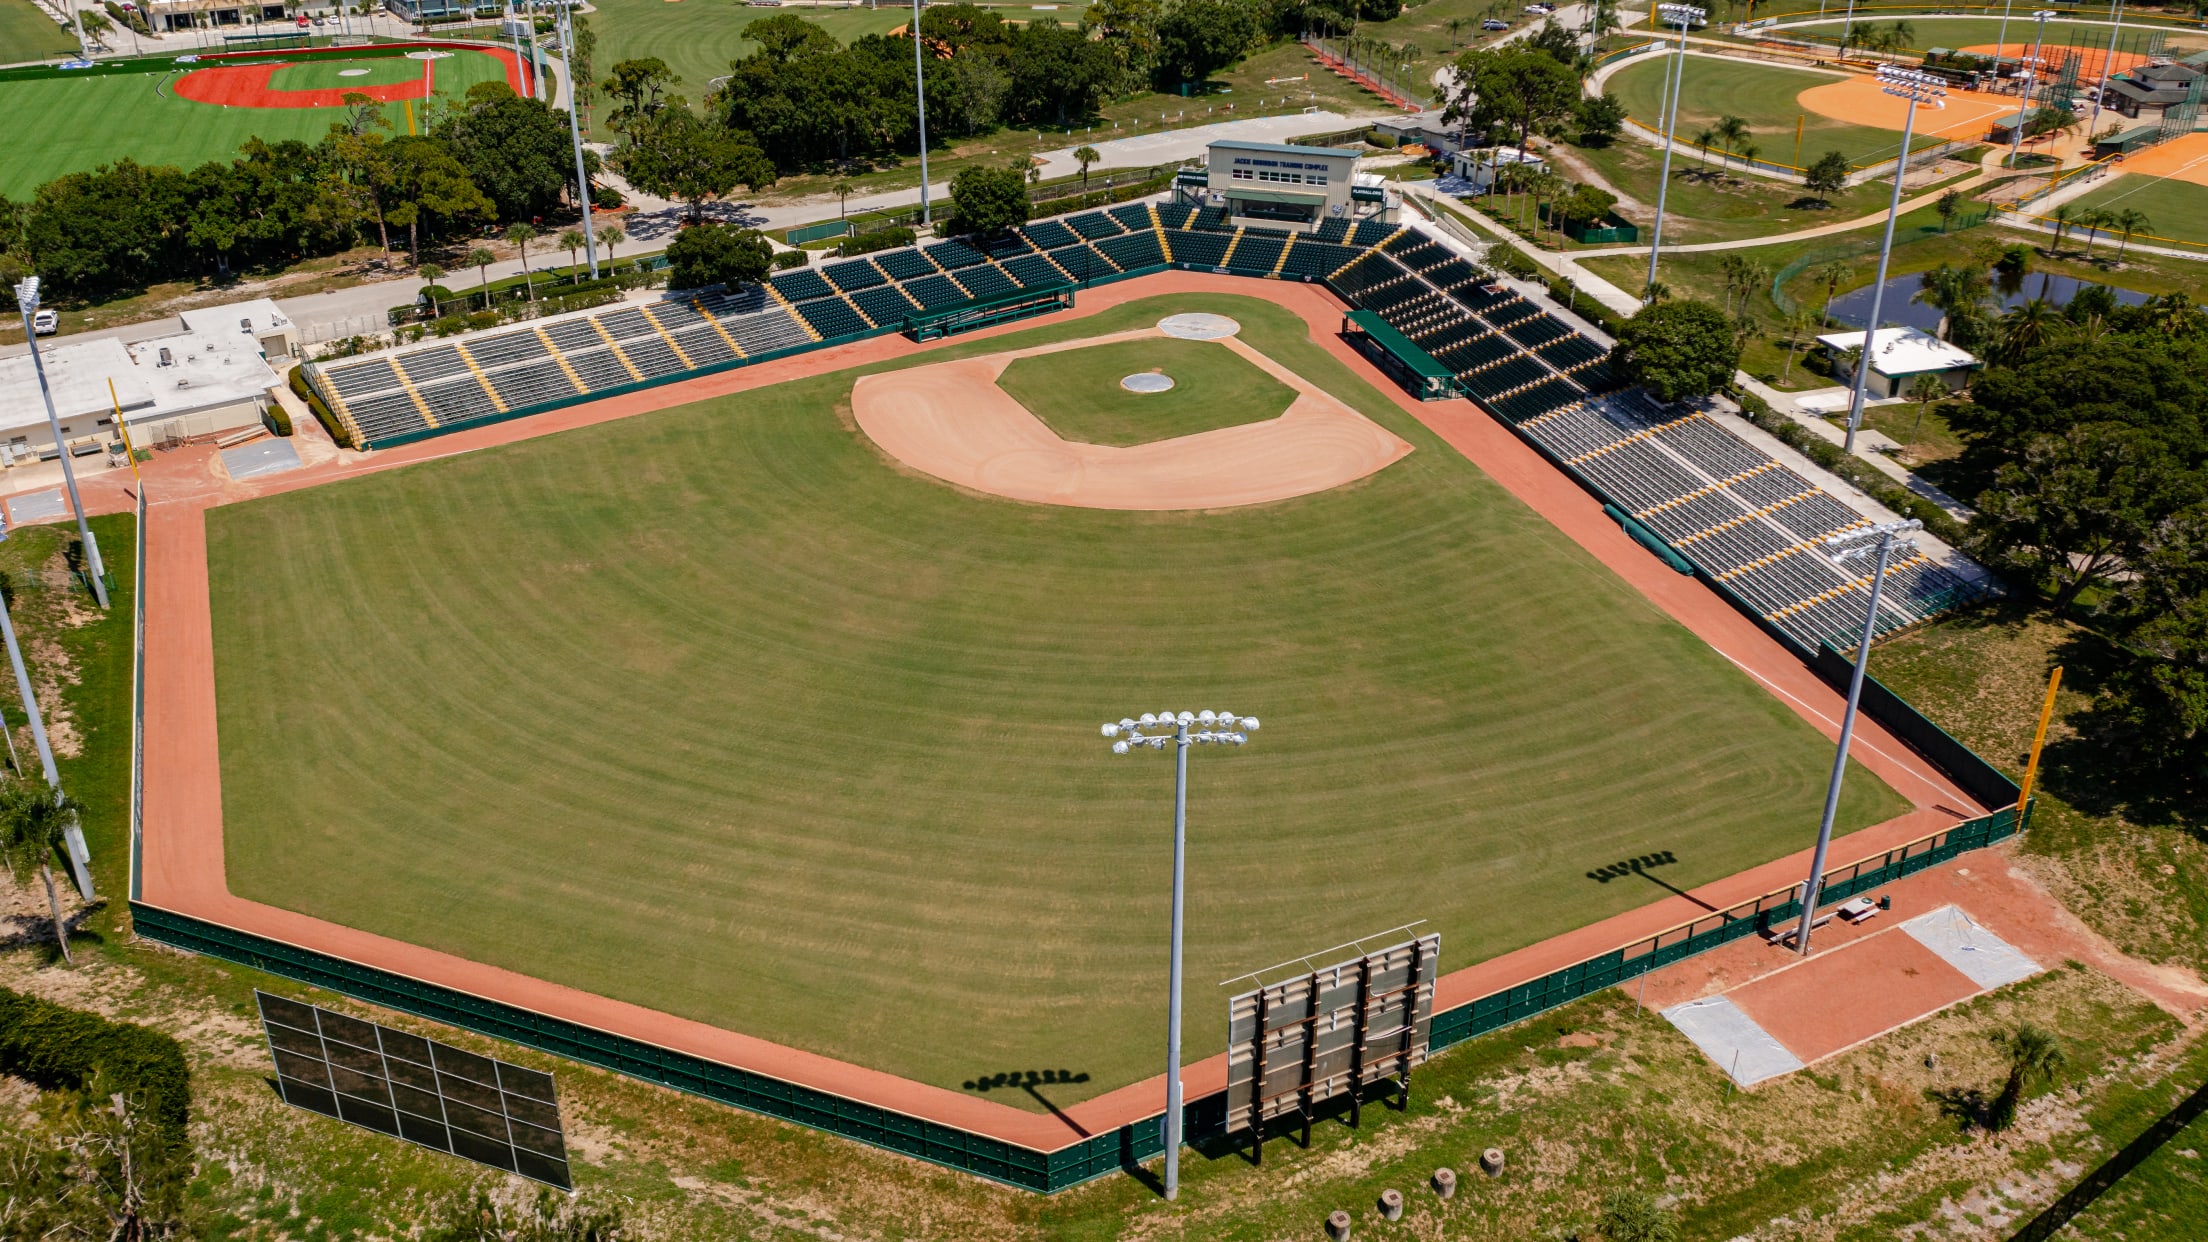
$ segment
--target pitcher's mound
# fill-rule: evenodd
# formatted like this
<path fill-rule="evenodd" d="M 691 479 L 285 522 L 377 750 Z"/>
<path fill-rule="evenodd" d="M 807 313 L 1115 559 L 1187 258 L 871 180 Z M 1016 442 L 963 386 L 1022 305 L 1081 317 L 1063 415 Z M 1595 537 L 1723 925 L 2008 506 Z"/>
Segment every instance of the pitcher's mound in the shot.
<path fill-rule="evenodd" d="M 1121 378 L 1120 386 L 1132 392 L 1143 393 L 1162 393 L 1175 387 L 1175 382 L 1170 376 L 1160 372 L 1140 372 Z"/>
<path fill-rule="evenodd" d="M 952 484 L 1015 500 L 1088 508 L 1135 510 L 1211 509 L 1257 504 L 1325 491 L 1375 473 L 1411 452 L 1411 445 L 1233 336 L 1240 326 L 1222 316 L 1172 316 L 1158 327 L 863 376 L 855 384 L 851 402 L 858 426 L 883 450 L 907 466 Z M 1065 441 L 996 382 L 1015 358 L 1142 338 L 1159 339 L 1175 320 L 1207 320 L 1188 328 L 1232 351 L 1296 391 L 1294 402 L 1278 417 L 1125 447 Z M 1143 373 L 1121 381 L 1166 380 L 1162 374 Z"/>

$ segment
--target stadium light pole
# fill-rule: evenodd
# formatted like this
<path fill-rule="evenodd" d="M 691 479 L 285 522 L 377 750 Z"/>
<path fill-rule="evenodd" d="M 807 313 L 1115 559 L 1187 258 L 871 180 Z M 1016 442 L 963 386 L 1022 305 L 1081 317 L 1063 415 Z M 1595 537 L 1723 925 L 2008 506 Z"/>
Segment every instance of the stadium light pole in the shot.
<path fill-rule="evenodd" d="M 911 35 L 915 47 L 916 102 L 921 170 L 920 195 L 923 225 L 933 223 L 929 200 L 927 136 L 925 120 L 925 96 L 921 28 L 921 0 L 913 0 Z"/>
<path fill-rule="evenodd" d="M 1834 552 L 1834 559 L 1842 562 L 1876 548 L 1876 563 L 1857 649 L 1834 762 L 1808 878 L 1802 883 L 1802 915 L 1797 930 L 1797 952 L 1804 957 L 1810 953 L 1810 936 L 1824 868 L 1865 678 L 1885 575 L 1895 544 L 1914 547 L 1899 537 L 1922 528 L 1922 522 L 1913 519 L 1887 523 L 1828 537 L 1823 545 Z"/>
<path fill-rule="evenodd" d="M 1996 51 L 1994 55 L 1994 71 L 1998 78 L 2000 67 L 2005 57 L 2005 35 L 2013 7 L 2013 0 L 2005 0 L 2003 17 L 1997 34 Z"/>
<path fill-rule="evenodd" d="M 2038 10 L 2033 15 L 2037 22 L 2033 53 L 2029 59 L 2031 66 L 2022 105 L 2012 135 L 2012 150 L 2009 162 L 2010 168 L 2014 171 L 2020 154 L 2021 141 L 2029 121 L 2031 104 L 2034 97 L 2042 63 L 2044 28 L 2047 21 L 2058 14 L 2053 10 Z"/>
<path fill-rule="evenodd" d="M 1667 23 L 1675 23 L 1679 26 L 1678 63 L 1676 69 L 1677 85 L 1668 90 L 1663 120 L 1665 145 L 1659 184 L 1659 195 L 1652 235 L 1647 277 L 1644 286 L 1644 305 L 1652 301 L 1656 282 L 1670 166 L 1675 139 L 1678 96 L 1682 94 L 1686 53 L 1685 42 L 1688 27 L 1694 22 L 1706 19 L 1706 10 L 1691 5 L 1667 3 L 1659 6 L 1659 12 Z"/>
<path fill-rule="evenodd" d="M 34 318 L 39 302 L 39 278 L 35 275 L 24 278 L 15 288 L 30 353 L 62 466 L 66 485 L 77 521 L 96 600 L 101 610 L 108 608 L 109 602 L 103 564 L 95 537 L 90 530 L 78 490 L 69 449 L 62 432 L 34 327 Z"/>
<path fill-rule="evenodd" d="M 542 76 L 542 64 L 535 21 L 537 10 L 537 0 L 528 0 L 525 20 L 528 33 L 528 55 L 530 70 L 531 98 L 547 102 Z"/>
<path fill-rule="evenodd" d="M 1864 338 L 1856 365 L 1843 448 L 1852 454 L 1855 436 L 1862 419 L 1875 336 L 1882 311 L 1883 296 L 1901 197 L 1903 181 L 1913 136 L 1914 117 L 1919 105 L 1944 109 L 1945 81 L 1931 75 L 1883 64 L 1877 72 L 1882 91 L 1906 100 L 1905 127 L 1900 149 Z"/>
<path fill-rule="evenodd" d="M 579 129 L 580 94 L 574 67 L 576 63 L 571 11 L 573 0 L 558 0 L 559 27 L 562 55 L 570 91 L 570 125 L 578 187 L 578 194 L 590 279 L 594 281 L 600 278 L 599 265 L 595 250 L 596 237 L 592 222 L 590 190 Z"/>
<path fill-rule="evenodd" d="M 1157 751 L 1173 745 L 1176 753 L 1170 939 L 1167 1100 L 1162 1129 L 1165 1155 L 1164 1198 L 1174 1200 L 1178 1189 L 1178 1152 L 1182 1137 L 1181 1025 L 1183 982 L 1183 913 L 1185 884 L 1187 757 L 1189 746 L 1203 744 L 1244 745 L 1261 724 L 1257 718 L 1207 710 L 1202 712 L 1150 713 L 1101 726 L 1102 736 L 1113 740 L 1112 753 L 1124 755 L 1144 747 Z"/>
<path fill-rule="evenodd" d="M 2113 26 L 2107 50 L 2104 54 L 2104 64 L 2096 89 L 2093 114 L 2088 124 L 2087 135 L 2089 144 L 2095 141 L 2096 128 L 2102 109 L 2108 84 L 2113 75 L 2113 53 L 2120 35 L 2123 0 L 2117 0 L 2112 12 Z"/>

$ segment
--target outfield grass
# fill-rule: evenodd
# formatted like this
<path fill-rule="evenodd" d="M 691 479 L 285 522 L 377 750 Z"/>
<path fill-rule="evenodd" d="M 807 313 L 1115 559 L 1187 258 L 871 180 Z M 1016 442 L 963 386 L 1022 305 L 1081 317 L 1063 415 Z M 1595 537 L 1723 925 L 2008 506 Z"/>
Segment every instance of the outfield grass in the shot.
<path fill-rule="evenodd" d="M 44 10 L 30 0 L 0 0 L 0 64 L 40 61 L 79 53 L 80 45 L 74 34 L 54 21 Z"/>
<path fill-rule="evenodd" d="M 2077 209 L 2136 210 L 2144 213 L 2150 221 L 2146 234 L 2133 240 L 2153 244 L 2154 237 L 2208 246 L 2208 187 L 2177 179 L 2124 174 L 2073 201 Z"/>
<path fill-rule="evenodd" d="M 1700 154 L 1690 145 L 1696 132 L 1728 115 L 1739 116 L 1749 125 L 1761 159 L 1792 164 L 1798 121 L 1804 166 L 1829 150 L 1840 150 L 1852 163 L 1865 164 L 1891 157 L 1900 145 L 1897 131 L 1845 123 L 1805 109 L 1797 100 L 1802 92 L 1840 80 L 1832 74 L 1782 66 L 1690 55 L 1677 112 L 1678 156 L 1699 160 Z M 1607 80 L 1605 89 L 1617 95 L 1635 121 L 1659 133 L 1668 57 L 1651 57 L 1622 68 Z M 1942 140 L 1919 134 L 1911 149 L 1935 145 Z"/>
<path fill-rule="evenodd" d="M 48 179 L 124 159 L 189 168 L 206 161 L 234 157 L 248 139 L 318 141 L 343 114 L 343 108 L 263 108 L 221 107 L 178 98 L 173 94 L 174 72 L 141 75 L 0 82 L 0 116 L 7 117 L 14 137 L 0 166 L 0 194 L 23 201 Z M 276 83 L 292 90 L 387 81 L 386 73 L 397 72 L 402 79 L 421 73 L 421 63 L 401 57 L 365 57 L 342 66 L 371 68 L 371 77 L 350 79 L 336 77 L 338 63 L 313 66 L 314 82 L 288 80 L 284 75 L 308 70 L 279 70 Z M 457 101 L 475 83 L 505 79 L 499 60 L 476 52 L 459 52 L 435 63 L 437 94 Z M 395 133 L 406 133 L 406 108 L 395 102 L 385 107 Z M 417 126 L 423 122 L 423 104 L 417 100 L 412 108 Z"/>
<path fill-rule="evenodd" d="M 1015 360 L 1000 377 L 999 384 L 1064 439 L 1106 446 L 1129 446 L 1278 417 L 1294 399 L 1295 391 L 1222 345 L 1194 340 L 1152 339 L 1115 343 Z M 1162 393 L 1135 393 L 1120 385 L 1124 376 L 1158 370 L 1174 380 L 1174 387 Z"/>
<path fill-rule="evenodd" d="M 1062 1104 L 1157 1072 L 1168 890 L 1170 765 L 1109 754 L 1097 722 L 1185 704 L 1260 715 L 1266 729 L 1247 750 L 1203 752 L 1192 766 L 1189 928 L 1192 1059 L 1224 1046 L 1217 980 L 1420 918 L 1443 936 L 1445 966 L 1461 967 L 1799 848 L 1818 813 L 1831 746 L 1789 710 L 1309 341 L 1302 321 L 1255 297 L 1154 298 L 1093 317 L 920 355 L 922 361 L 1131 329 L 1180 310 L 1232 314 L 1249 342 L 1403 435 L 1416 451 L 1378 475 L 1317 496 L 1224 512 L 1130 513 L 1027 505 L 971 495 L 892 467 L 848 425 L 849 371 L 212 511 L 209 526 L 229 885 L 246 896 L 955 1089 L 983 1074 L 1051 1068 L 1088 1078 L 1052 1094 Z M 1843 829 L 1890 818 L 1905 803 L 1862 770 L 1847 783 Z M 1590 869 L 1662 849 L 1680 859 L 1661 879 L 1599 884 Z"/>
<path fill-rule="evenodd" d="M 846 44 L 866 34 L 884 34 L 910 22 L 910 6 L 852 9 L 784 9 L 747 6 L 743 0 L 598 0 L 590 16 L 597 43 L 592 62 L 600 77 L 608 75 L 612 66 L 624 60 L 659 57 L 683 80 L 673 90 L 696 105 L 706 97 L 710 80 L 729 74 L 731 62 L 758 49 L 744 32 L 753 21 L 790 12 L 823 28 Z M 1062 20 L 1075 20 L 1077 12 L 1058 13 Z M 1030 14 L 1023 5 L 1018 14 L 1024 18 Z"/>

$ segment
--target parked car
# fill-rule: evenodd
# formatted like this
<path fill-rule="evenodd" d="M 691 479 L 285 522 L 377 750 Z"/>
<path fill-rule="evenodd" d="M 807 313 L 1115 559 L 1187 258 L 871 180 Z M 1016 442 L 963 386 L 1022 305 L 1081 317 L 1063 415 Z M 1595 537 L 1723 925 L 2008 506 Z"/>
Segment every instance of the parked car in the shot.
<path fill-rule="evenodd" d="M 326 26 L 327 22 L 325 18 L 318 16 L 312 19 L 312 24 L 316 27 Z"/>
<path fill-rule="evenodd" d="M 33 331 L 38 335 L 52 335 L 58 331 L 58 313 L 51 309 L 40 309 L 33 314 Z"/>
<path fill-rule="evenodd" d="M 1482 30 L 1491 32 L 1509 30 L 1509 22 L 1496 18 L 1487 18 L 1482 23 Z"/>
<path fill-rule="evenodd" d="M 309 28 L 311 24 L 310 20 L 307 16 L 301 15 L 296 20 L 297 27 L 302 29 Z"/>

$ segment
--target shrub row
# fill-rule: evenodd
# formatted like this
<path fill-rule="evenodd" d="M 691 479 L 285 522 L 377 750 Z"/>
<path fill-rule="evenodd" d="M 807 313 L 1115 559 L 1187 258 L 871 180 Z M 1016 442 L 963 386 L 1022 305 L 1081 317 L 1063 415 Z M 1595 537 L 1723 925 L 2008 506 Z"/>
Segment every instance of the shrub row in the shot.
<path fill-rule="evenodd" d="M 0 988 L 0 1070 L 50 1090 L 83 1090 L 104 1077 L 104 1086 L 143 1097 L 141 1102 L 171 1150 L 181 1149 L 186 1141 L 190 1099 L 189 1066 L 178 1041 L 144 1026 L 117 1022 Z"/>
<path fill-rule="evenodd" d="M 335 443 L 342 447 L 358 448 L 344 427 L 307 382 L 304 367 L 293 367 L 290 373 L 289 385 L 294 393 L 301 398 Z"/>
<path fill-rule="evenodd" d="M 776 252 L 770 262 L 773 270 L 787 270 L 806 266 L 810 260 L 809 252 L 799 249 Z"/>
<path fill-rule="evenodd" d="M 855 236 L 848 236 L 841 240 L 837 248 L 840 255 L 848 257 L 876 251 L 912 245 L 915 240 L 914 230 L 908 227 L 894 226 Z"/>

